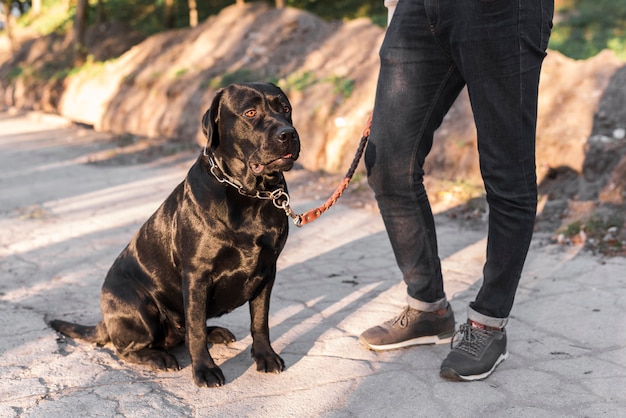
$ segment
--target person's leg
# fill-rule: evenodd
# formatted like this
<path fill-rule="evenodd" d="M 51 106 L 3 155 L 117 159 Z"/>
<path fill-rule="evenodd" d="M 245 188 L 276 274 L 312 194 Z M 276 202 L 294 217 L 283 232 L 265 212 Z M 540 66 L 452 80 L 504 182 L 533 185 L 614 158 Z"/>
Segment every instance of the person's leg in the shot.
<path fill-rule="evenodd" d="M 369 144 L 365 156 L 369 183 L 374 191 L 397 262 L 407 286 L 409 308 L 424 312 L 449 311 L 444 291 L 433 216 L 423 182 L 423 163 L 432 146 L 433 134 L 465 83 L 450 58 L 441 48 L 430 32 L 431 22 L 437 17 L 427 13 L 423 0 L 404 0 L 398 4 L 380 52 L 381 64 Z M 393 324 L 406 324 L 406 320 L 417 321 L 417 312 L 407 312 Z M 446 332 L 455 329 L 450 311 L 446 319 Z M 367 330 L 362 338 L 372 337 Z M 393 336 L 401 339 L 409 336 Z"/>
<path fill-rule="evenodd" d="M 486 261 L 483 272 L 483 284 L 468 310 L 468 320 L 479 328 L 463 327 L 462 331 L 472 340 L 471 333 L 487 332 L 490 336 L 485 341 L 485 350 L 489 351 L 487 345 L 492 344 L 494 356 L 488 359 L 489 353 L 474 366 L 465 368 L 457 365 L 468 353 L 462 350 L 453 350 L 442 366 L 442 376 L 469 380 L 487 377 L 499 362 L 507 357 L 505 326 L 511 309 L 532 236 L 536 214 L 537 196 L 535 157 L 535 143 L 539 76 L 549 37 L 553 7 L 552 0 L 481 1 L 469 2 L 461 12 L 455 0 L 442 0 L 444 14 L 456 23 L 449 37 L 453 57 L 466 81 L 478 134 L 480 165 L 489 204 L 489 223 Z"/>
<path fill-rule="evenodd" d="M 399 3 L 380 52 L 381 64 L 369 144 L 365 156 L 369 184 L 374 191 L 397 261 L 407 285 L 409 296 L 424 302 L 432 303 L 445 299 L 433 217 L 423 183 L 423 166 L 425 157 L 431 149 L 434 131 L 440 124 L 444 116 L 463 86 L 463 82 L 451 61 L 433 39 L 423 5 L 424 0 L 407 0 Z"/>

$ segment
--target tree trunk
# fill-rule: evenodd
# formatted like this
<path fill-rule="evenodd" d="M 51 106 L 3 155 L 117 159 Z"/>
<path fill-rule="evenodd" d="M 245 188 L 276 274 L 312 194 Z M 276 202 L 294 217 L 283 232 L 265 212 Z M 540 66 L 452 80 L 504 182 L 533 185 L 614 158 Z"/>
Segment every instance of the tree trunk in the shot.
<path fill-rule="evenodd" d="M 17 44 L 13 33 L 11 13 L 11 1 L 6 0 L 2 3 L 4 14 L 5 30 L 11 46 L 12 51 L 15 52 L 17 49 Z"/>
<path fill-rule="evenodd" d="M 236 0 L 236 4 L 237 6 L 241 6 L 245 4 L 245 1 L 243 0 Z"/>
<path fill-rule="evenodd" d="M 188 0 L 189 10 L 189 23 L 190 27 L 196 27 L 198 23 L 198 16 L 196 0 Z"/>
<path fill-rule="evenodd" d="M 175 20 L 174 10 L 175 8 L 175 0 L 165 0 L 164 5 L 164 26 L 166 29 L 170 29 L 174 28 Z"/>
<path fill-rule="evenodd" d="M 88 7 L 88 0 L 77 0 L 76 13 L 74 23 L 74 37 L 73 41 L 74 49 L 74 66 L 80 66 L 86 62 L 87 52 L 85 44 L 85 37 Z"/>
<path fill-rule="evenodd" d="M 96 22 L 98 25 L 103 23 L 106 21 L 106 17 L 103 5 L 102 0 L 98 0 L 97 2 L 96 9 Z"/>
<path fill-rule="evenodd" d="M 32 0 L 32 5 L 31 9 L 29 13 L 33 15 L 34 16 L 38 16 L 41 12 L 41 10 L 42 0 Z"/>

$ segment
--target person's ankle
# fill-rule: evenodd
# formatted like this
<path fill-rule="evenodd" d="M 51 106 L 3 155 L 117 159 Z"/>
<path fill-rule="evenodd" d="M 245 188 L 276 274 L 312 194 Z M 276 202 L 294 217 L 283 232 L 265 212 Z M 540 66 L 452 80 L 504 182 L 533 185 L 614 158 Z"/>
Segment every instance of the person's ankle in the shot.
<path fill-rule="evenodd" d="M 482 324 L 476 321 L 470 319 L 468 321 L 470 325 L 471 326 L 478 329 L 490 331 L 496 331 L 501 332 L 505 329 L 502 327 L 503 328 L 497 327 L 493 327 Z"/>

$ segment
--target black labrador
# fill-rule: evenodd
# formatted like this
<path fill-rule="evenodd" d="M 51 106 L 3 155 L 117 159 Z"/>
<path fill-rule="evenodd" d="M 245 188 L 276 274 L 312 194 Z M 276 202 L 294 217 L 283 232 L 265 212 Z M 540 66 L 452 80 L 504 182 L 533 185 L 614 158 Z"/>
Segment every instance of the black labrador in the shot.
<path fill-rule="evenodd" d="M 206 326 L 207 318 L 218 317 L 248 302 L 251 316 L 252 353 L 259 371 L 279 373 L 284 369 L 284 362 L 270 345 L 268 319 L 270 296 L 276 273 L 276 261 L 286 242 L 288 231 L 288 218 L 272 199 L 276 191 L 287 190 L 283 172 L 291 169 L 300 152 L 299 137 L 292 124 L 291 106 L 285 94 L 275 85 L 267 83 L 250 83 L 229 86 L 219 91 L 202 119 L 203 131 L 208 138 L 207 146 L 190 169 L 186 177 L 141 228 L 115 261 L 106 276 L 101 293 L 102 322 L 93 327 L 54 320 L 49 324 L 62 334 L 103 345 L 111 341 L 122 359 L 164 370 L 179 369 L 178 360 L 166 350 L 187 341 L 195 383 L 199 386 L 215 387 L 225 384 L 224 376 L 207 349 L 207 343 L 228 343 L 236 339 L 226 328 Z"/>

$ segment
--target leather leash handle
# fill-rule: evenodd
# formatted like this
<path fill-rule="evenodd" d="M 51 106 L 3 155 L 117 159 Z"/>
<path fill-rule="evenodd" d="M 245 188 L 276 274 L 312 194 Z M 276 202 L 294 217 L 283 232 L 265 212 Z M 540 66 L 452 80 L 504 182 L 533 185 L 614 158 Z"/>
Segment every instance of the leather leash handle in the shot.
<path fill-rule="evenodd" d="M 370 135 L 372 116 L 370 115 L 367 121 L 357 151 L 350 167 L 342 181 L 331 196 L 327 199 L 325 203 L 318 207 L 310 210 L 298 216 L 298 219 L 295 224 L 300 227 L 317 219 L 332 206 L 336 203 L 348 186 L 358 166 L 358 164 L 364 151 Z"/>

